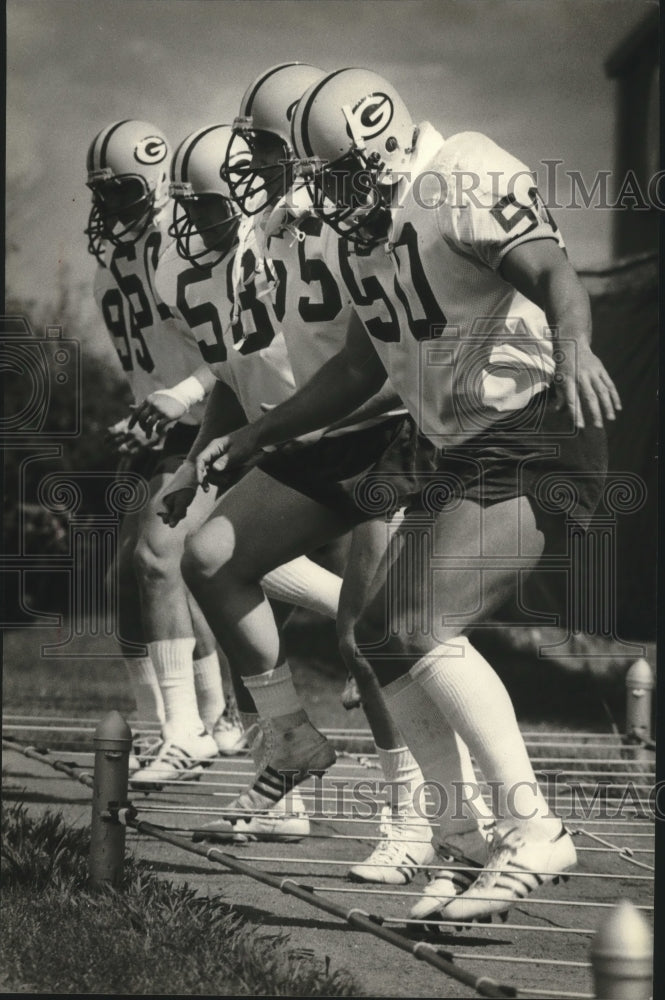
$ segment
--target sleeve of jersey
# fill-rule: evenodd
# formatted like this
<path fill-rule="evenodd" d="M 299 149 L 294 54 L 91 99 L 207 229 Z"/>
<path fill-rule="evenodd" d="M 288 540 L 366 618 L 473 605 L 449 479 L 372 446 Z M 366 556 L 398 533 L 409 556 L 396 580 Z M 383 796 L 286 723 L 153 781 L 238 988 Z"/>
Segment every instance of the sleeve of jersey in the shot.
<path fill-rule="evenodd" d="M 222 383 L 231 389 L 235 394 L 239 402 L 241 398 L 240 388 L 234 372 L 231 366 L 227 362 L 221 363 L 214 363 L 207 365 L 217 381 Z"/>
<path fill-rule="evenodd" d="M 467 255 L 474 256 L 494 271 L 498 270 L 506 254 L 518 245 L 540 239 L 554 239 L 563 250 L 565 245 L 558 229 L 537 190 L 535 179 L 524 165 L 506 154 L 504 163 L 495 164 L 491 174 L 483 167 L 475 176 L 479 182 L 477 187 L 461 193 L 444 212 L 439 212 L 439 226 L 444 239 Z"/>
<path fill-rule="evenodd" d="M 155 288 L 160 299 L 175 313 L 177 318 L 182 320 L 182 316 L 176 305 L 177 297 L 177 290 L 178 272 L 183 269 L 183 262 L 176 251 L 173 243 L 164 254 L 160 255 L 158 266 L 155 273 Z"/>
<path fill-rule="evenodd" d="M 98 307 L 103 313 L 103 301 L 107 291 L 115 286 L 115 283 L 107 268 L 100 264 L 96 269 L 93 281 L 93 296 Z"/>

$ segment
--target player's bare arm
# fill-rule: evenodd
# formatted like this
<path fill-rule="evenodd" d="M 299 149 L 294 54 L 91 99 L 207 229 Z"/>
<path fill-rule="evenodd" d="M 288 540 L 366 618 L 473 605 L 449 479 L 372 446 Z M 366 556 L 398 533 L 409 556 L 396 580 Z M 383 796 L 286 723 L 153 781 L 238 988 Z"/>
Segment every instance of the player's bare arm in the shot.
<path fill-rule="evenodd" d="M 601 361 L 591 350 L 591 316 L 589 298 L 574 269 L 561 249 L 553 240 L 535 240 L 519 245 L 508 252 L 501 265 L 501 276 L 520 292 L 542 308 L 562 347 L 555 377 L 555 384 L 561 399 L 569 408 L 578 427 L 585 427 L 585 412 L 595 426 L 602 427 L 604 420 L 614 420 L 617 410 L 621 410 L 621 402 L 615 386 Z M 575 346 L 573 350 L 566 349 L 567 345 Z"/>
<path fill-rule="evenodd" d="M 170 388 L 157 390 L 149 395 L 143 402 L 132 408 L 133 412 L 128 425 L 130 429 L 137 423 L 150 439 L 154 433 L 158 438 L 165 433 L 169 425 L 184 416 L 194 404 L 203 400 L 213 387 L 217 380 L 208 365 L 202 365 L 188 377 Z"/>
<path fill-rule="evenodd" d="M 217 471 L 234 468 L 245 463 L 264 447 L 296 438 L 315 430 L 341 422 L 379 392 L 386 381 L 386 373 L 372 346 L 361 322 L 354 314 L 350 322 L 345 347 L 334 356 L 293 396 L 270 411 L 258 420 L 233 433 L 212 441 L 197 457 L 198 482 L 205 483 L 208 465 Z"/>
<path fill-rule="evenodd" d="M 200 429 L 187 457 L 168 484 L 161 498 L 164 509 L 159 511 L 159 515 L 165 524 L 174 527 L 185 517 L 198 488 L 196 469 L 196 460 L 199 453 L 215 438 L 242 426 L 246 421 L 246 416 L 234 392 L 225 382 L 215 379 Z"/>

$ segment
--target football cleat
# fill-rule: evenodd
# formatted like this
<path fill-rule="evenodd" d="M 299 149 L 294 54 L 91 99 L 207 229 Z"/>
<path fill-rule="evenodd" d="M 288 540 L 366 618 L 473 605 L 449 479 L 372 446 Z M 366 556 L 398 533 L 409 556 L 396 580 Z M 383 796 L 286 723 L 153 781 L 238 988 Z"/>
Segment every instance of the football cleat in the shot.
<path fill-rule="evenodd" d="M 325 772 L 336 761 L 336 754 L 328 741 L 309 721 L 303 711 L 292 715 L 292 725 L 284 729 L 275 728 L 274 720 L 262 720 L 262 738 L 261 757 L 264 762 L 259 767 L 253 785 L 240 794 L 228 807 L 229 812 L 236 810 L 238 818 L 247 818 L 253 814 L 262 815 L 278 803 L 293 788 L 313 775 Z"/>
<path fill-rule="evenodd" d="M 148 791 L 154 790 L 159 791 L 166 784 L 190 780 L 198 780 L 202 774 L 205 767 L 209 766 L 218 755 L 217 745 L 212 737 L 206 731 L 177 742 L 171 739 L 165 740 L 153 761 L 133 775 L 130 781 L 132 789 Z"/>
<path fill-rule="evenodd" d="M 356 680 L 350 672 L 347 676 L 345 685 L 341 695 L 341 701 L 344 708 L 348 710 L 361 706 L 362 701 Z"/>
<path fill-rule="evenodd" d="M 476 829 L 462 833 L 449 835 L 444 842 L 436 845 L 436 863 L 441 867 L 427 873 L 428 883 L 421 898 L 413 906 L 410 915 L 412 919 L 448 919 L 443 915 L 446 908 L 455 897 L 465 892 L 474 882 L 482 870 L 483 861 L 487 854 L 487 844 L 491 831 L 481 830 Z M 439 930 L 436 926 L 427 929 Z"/>
<path fill-rule="evenodd" d="M 158 733 L 153 734 L 143 734 L 135 737 L 133 741 L 132 748 L 129 757 L 129 774 L 130 776 L 149 764 L 157 755 L 164 741 Z"/>
<path fill-rule="evenodd" d="M 211 734 L 217 746 L 219 753 L 227 756 L 231 756 L 239 753 L 246 748 L 246 736 L 239 718 L 233 716 L 227 706 L 213 727 Z"/>
<path fill-rule="evenodd" d="M 527 830 L 514 827 L 502 834 L 495 833 L 491 839 L 489 855 L 485 867 L 470 887 L 459 896 L 449 903 L 444 912 L 443 920 L 465 922 L 489 919 L 495 914 L 502 919 L 512 905 L 528 897 L 532 892 L 549 883 L 558 884 L 559 880 L 567 881 L 568 877 L 564 872 L 576 864 L 576 852 L 571 836 L 564 827 L 554 839 L 546 841 L 530 838 Z"/>
<path fill-rule="evenodd" d="M 262 815 L 255 815 L 248 818 L 222 819 L 207 824 L 199 830 L 195 831 L 192 838 L 194 842 L 225 842 L 244 843 L 258 841 L 295 842 L 310 834 L 310 824 L 303 801 L 297 788 Z"/>
<path fill-rule="evenodd" d="M 399 817 L 391 816 L 389 807 L 384 807 L 379 829 L 382 838 L 364 863 L 352 866 L 347 875 L 351 881 L 404 885 L 412 881 L 420 867 L 431 863 L 435 855 L 431 842 L 431 829 L 428 823 L 418 821 L 418 816 Z"/>

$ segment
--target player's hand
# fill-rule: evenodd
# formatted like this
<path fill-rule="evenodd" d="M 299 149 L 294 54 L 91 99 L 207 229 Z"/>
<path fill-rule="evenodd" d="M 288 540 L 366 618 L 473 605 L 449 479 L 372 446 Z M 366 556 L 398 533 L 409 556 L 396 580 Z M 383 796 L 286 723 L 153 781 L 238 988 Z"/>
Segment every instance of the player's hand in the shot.
<path fill-rule="evenodd" d="M 150 395 L 140 404 L 132 408 L 133 412 L 129 422 L 129 428 L 134 427 L 137 423 L 150 439 L 154 433 L 158 438 L 164 435 L 169 425 L 182 417 L 187 411 L 187 407 L 180 401 L 175 399 L 171 396 L 158 390 Z"/>
<path fill-rule="evenodd" d="M 146 445 L 147 441 L 145 436 L 139 427 L 135 427 L 130 430 L 129 427 L 130 418 L 126 417 L 108 428 L 104 440 L 106 444 L 123 454 L 136 454 Z"/>
<path fill-rule="evenodd" d="M 251 464 L 259 455 L 261 450 L 258 442 L 256 432 L 252 424 L 248 424 L 231 433 L 213 440 L 198 455 L 196 461 L 196 469 L 197 479 L 206 493 L 212 481 L 212 473 L 230 472 Z"/>
<path fill-rule="evenodd" d="M 555 350 L 556 368 L 554 383 L 559 404 L 568 408 L 572 415 L 576 426 L 581 428 L 586 425 L 586 416 L 595 427 L 602 427 L 605 421 L 613 421 L 622 407 L 618 391 L 600 359 L 593 353 L 587 344 L 578 341 L 575 350 L 558 346 Z"/>
<path fill-rule="evenodd" d="M 188 510 L 196 495 L 198 487 L 195 463 L 186 459 L 176 471 L 173 477 L 156 497 L 156 501 L 160 504 L 163 509 L 158 509 L 158 515 L 167 526 L 174 527 L 187 516 Z"/>

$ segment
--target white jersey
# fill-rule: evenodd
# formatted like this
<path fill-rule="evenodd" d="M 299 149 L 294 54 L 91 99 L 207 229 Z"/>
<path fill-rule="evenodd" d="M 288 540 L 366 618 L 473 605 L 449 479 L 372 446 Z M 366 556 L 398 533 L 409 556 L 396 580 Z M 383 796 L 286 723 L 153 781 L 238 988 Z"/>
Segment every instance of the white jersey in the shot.
<path fill-rule="evenodd" d="M 159 294 L 192 333 L 202 357 L 217 378 L 233 388 L 250 422 L 262 416 L 261 403 L 276 405 L 293 394 L 295 386 L 284 339 L 271 302 L 272 275 L 259 258 L 255 247 L 246 246 L 241 259 L 236 260 L 235 246 L 214 268 L 197 267 L 182 259 L 173 244 L 161 259 L 157 279 Z"/>
<path fill-rule="evenodd" d="M 420 127 L 409 184 L 393 213 L 388 242 L 368 251 L 341 242 L 339 249 L 340 269 L 357 309 L 394 386 L 425 436 L 458 442 L 470 438 L 508 412 L 522 408 L 550 383 L 554 372 L 552 341 L 544 313 L 503 279 L 498 270 L 506 253 L 521 243 L 538 239 L 554 239 L 563 247 L 561 237 L 537 193 L 533 177 L 526 167 L 482 134 L 464 132 L 445 141 L 429 124 Z"/>
<path fill-rule="evenodd" d="M 326 262 L 337 239 L 336 235 L 315 216 L 306 215 L 286 225 L 265 240 L 265 250 L 277 279 L 274 295 L 275 309 L 282 319 L 284 332 L 297 386 L 303 386 L 333 356 L 340 351 L 344 344 L 352 307 L 349 295 Z"/>
<path fill-rule="evenodd" d="M 305 385 L 322 366 L 343 348 L 353 308 L 351 298 L 339 274 L 337 256 L 339 237 L 308 210 L 309 201 L 303 202 L 304 190 L 299 189 L 294 202 L 300 202 L 300 211 L 295 215 L 289 213 L 288 206 L 294 204 L 292 193 L 274 209 L 256 217 L 253 227 L 258 246 L 262 249 L 277 280 L 273 294 L 276 315 L 280 318 L 297 387 Z M 346 426 L 340 433 L 371 425 L 385 419 L 386 414 Z"/>
<path fill-rule="evenodd" d="M 190 376 L 200 364 L 197 345 L 185 324 L 177 318 L 156 291 L 155 280 L 158 262 L 170 240 L 165 234 L 166 224 L 165 213 L 160 214 L 135 244 L 125 244 L 115 247 L 109 243 L 104 244 L 103 261 L 96 271 L 93 288 L 95 297 L 131 388 L 135 401 L 140 402 L 153 392 L 170 386 Z M 198 403 L 181 419 L 182 423 L 197 425 L 202 421 L 203 405 Z"/>

